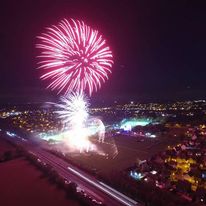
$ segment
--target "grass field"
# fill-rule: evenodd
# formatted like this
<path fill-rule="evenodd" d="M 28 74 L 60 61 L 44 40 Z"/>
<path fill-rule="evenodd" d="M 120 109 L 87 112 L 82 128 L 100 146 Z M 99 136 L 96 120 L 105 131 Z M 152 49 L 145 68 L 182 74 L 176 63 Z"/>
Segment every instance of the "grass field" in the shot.
<path fill-rule="evenodd" d="M 25 160 L 20 158 L 13 160 L 0 164 L 0 205 L 5 206 L 47 206 L 45 205 L 54 206 L 80 206 L 76 201 L 67 198 L 64 191 L 59 189 L 53 184 L 49 182 L 47 178 L 43 177 L 41 172 L 35 168 L 35 167 Z"/>

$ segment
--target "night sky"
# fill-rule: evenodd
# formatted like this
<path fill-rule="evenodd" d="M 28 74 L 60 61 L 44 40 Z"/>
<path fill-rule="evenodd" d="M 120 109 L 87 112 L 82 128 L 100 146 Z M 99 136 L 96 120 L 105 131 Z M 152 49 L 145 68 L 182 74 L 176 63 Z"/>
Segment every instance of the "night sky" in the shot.
<path fill-rule="evenodd" d="M 99 30 L 107 40 L 114 54 L 114 61 L 113 72 L 108 80 L 99 91 L 92 96 L 93 100 L 104 99 L 105 101 L 116 100 L 132 100 L 151 101 L 185 99 L 206 98 L 206 12 L 206 3 L 203 1 L 188 1 L 184 0 L 170 1 L 146 1 L 140 0 L 132 1 L 127 0 L 123 1 L 118 0 L 102 1 L 98 0 L 94 1 L 87 0 L 83 1 L 40 0 L 7 1 L 1 2 L 0 9 L 0 22 L 1 26 L 0 33 L 0 67 L 1 71 L 0 76 L 0 100 L 7 99 L 11 97 L 18 100 L 26 96 L 33 96 L 32 100 L 37 101 L 50 94 L 45 88 L 47 84 L 39 80 L 39 71 L 35 69 L 37 66 L 37 61 L 36 57 L 39 51 L 34 47 L 37 41 L 36 36 L 45 31 L 45 27 L 57 24 L 62 18 L 71 18 L 83 20 L 87 24 L 94 28 Z M 57 94 L 52 93 L 53 97 Z"/>

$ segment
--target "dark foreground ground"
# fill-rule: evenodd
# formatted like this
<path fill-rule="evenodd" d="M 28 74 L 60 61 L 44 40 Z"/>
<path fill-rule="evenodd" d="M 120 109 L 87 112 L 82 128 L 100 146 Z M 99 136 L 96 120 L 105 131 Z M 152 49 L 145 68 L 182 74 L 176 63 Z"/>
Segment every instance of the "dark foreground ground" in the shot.
<path fill-rule="evenodd" d="M 65 206 L 80 206 L 77 202 L 71 198 L 66 197 L 65 191 L 59 189 L 56 185 L 51 183 L 46 177 L 42 175 L 42 172 L 37 169 L 26 160 L 22 158 L 16 158 L 16 159 L 0 163 L 0 205 L 5 206 L 47 206 L 45 205 L 54 206 L 58 205 Z M 8 144 L 0 138 L 0 147 L 1 151 L 11 150 L 14 148 Z"/>

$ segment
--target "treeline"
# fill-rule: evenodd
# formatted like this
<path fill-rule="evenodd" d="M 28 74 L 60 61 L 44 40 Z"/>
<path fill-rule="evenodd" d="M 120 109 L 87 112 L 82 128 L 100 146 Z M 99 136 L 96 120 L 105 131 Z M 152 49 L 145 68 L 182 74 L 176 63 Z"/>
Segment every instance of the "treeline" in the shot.
<path fill-rule="evenodd" d="M 16 158 L 20 157 L 22 155 L 17 151 L 19 150 L 9 150 L 7 151 L 6 151 L 0 155 L 0 163 L 8 161 L 13 159 Z"/>
<path fill-rule="evenodd" d="M 11 145 L 13 148 L 7 150 L 0 155 L 0 163 L 3 162 L 4 162 L 17 158 L 21 156 L 21 153 L 17 146 L 12 142 L 6 139 L 4 139 L 7 143 Z"/>

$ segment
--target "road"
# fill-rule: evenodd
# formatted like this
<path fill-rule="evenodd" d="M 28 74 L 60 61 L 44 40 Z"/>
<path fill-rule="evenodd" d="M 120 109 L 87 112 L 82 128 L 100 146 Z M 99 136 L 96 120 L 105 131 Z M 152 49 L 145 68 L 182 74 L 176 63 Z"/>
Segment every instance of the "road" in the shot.
<path fill-rule="evenodd" d="M 90 196 L 97 200 L 102 202 L 107 205 L 116 206 L 126 205 L 127 206 L 141 206 L 143 205 L 135 201 L 107 185 L 99 181 L 92 176 L 84 172 L 77 168 L 60 158 L 50 153 L 42 148 L 35 142 L 20 137 L 16 135 L 11 135 L 12 133 L 7 132 L 6 138 L 15 143 L 22 146 L 26 150 L 34 155 L 41 161 L 53 167 L 56 172 L 64 178 L 69 181 L 75 182 L 78 186 L 80 188 L 86 192 Z"/>

